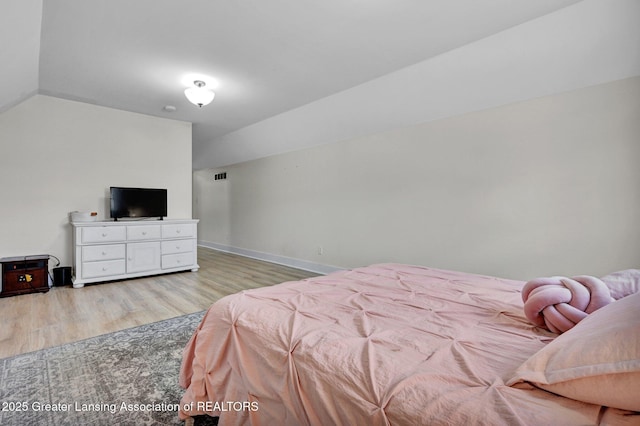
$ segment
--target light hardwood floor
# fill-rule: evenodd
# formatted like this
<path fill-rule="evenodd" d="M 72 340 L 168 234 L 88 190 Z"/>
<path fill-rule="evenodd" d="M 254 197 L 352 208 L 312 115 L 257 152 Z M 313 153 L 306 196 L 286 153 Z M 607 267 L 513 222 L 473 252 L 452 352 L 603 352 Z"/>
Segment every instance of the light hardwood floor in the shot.
<path fill-rule="evenodd" d="M 198 246 L 199 271 L 178 273 L 128 280 L 89 285 L 75 290 L 71 286 L 53 287 L 49 292 L 0 298 L 0 312 L 2 319 L 0 330 L 0 358 L 6 357 L 72 342 L 91 337 L 203 310 L 222 297 L 246 289 L 261 287 L 311 277 L 317 274 L 209 249 Z"/>

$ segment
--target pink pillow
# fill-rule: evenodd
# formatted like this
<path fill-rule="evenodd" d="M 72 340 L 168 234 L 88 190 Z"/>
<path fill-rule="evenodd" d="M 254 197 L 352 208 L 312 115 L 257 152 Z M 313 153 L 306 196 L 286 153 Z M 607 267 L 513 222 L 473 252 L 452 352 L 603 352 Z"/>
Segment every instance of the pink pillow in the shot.
<path fill-rule="evenodd" d="M 612 297 L 616 300 L 629 295 L 640 292 L 640 269 L 628 269 L 614 272 L 603 277 L 600 279 L 609 287 Z"/>
<path fill-rule="evenodd" d="M 508 385 L 526 381 L 538 387 L 563 396 L 589 403 L 640 412 L 640 293 L 636 293 L 611 303 L 589 315 L 570 330 L 559 336 L 535 354 L 518 368 L 513 378 L 508 381 Z"/>

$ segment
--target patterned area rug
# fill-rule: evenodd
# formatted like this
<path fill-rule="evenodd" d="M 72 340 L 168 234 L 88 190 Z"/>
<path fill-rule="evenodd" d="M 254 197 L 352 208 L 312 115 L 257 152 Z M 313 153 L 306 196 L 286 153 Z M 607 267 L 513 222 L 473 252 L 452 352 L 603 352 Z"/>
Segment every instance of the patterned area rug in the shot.
<path fill-rule="evenodd" d="M 178 405 L 183 392 L 177 383 L 183 348 L 204 315 L 204 311 L 96 337 L 78 342 L 0 360 L 0 425 L 184 425 L 178 418 Z M 195 425 L 216 423 L 210 418 L 196 420 Z"/>

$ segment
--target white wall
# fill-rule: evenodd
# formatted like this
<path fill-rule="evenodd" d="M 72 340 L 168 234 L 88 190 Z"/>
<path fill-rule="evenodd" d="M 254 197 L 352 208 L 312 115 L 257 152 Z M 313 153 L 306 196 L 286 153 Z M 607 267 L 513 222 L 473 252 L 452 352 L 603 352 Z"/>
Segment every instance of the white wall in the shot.
<path fill-rule="evenodd" d="M 640 267 L 640 119 L 640 77 L 637 77 L 345 141 L 194 173 L 194 215 L 200 219 L 199 238 L 206 245 L 294 264 L 325 265 L 352 267 L 378 262 L 403 262 L 522 279 L 551 274 L 604 274 L 617 269 Z M 213 181 L 213 173 L 227 171 L 227 181 Z"/>
<path fill-rule="evenodd" d="M 0 257 L 42 254 L 50 254 L 59 258 L 64 266 L 71 266 L 71 230 L 67 220 L 70 211 L 98 211 L 100 219 L 109 219 L 108 192 L 110 186 L 168 188 L 168 217 L 173 218 L 189 218 L 192 212 L 191 124 L 45 96 L 36 95 L 0 115 Z"/>

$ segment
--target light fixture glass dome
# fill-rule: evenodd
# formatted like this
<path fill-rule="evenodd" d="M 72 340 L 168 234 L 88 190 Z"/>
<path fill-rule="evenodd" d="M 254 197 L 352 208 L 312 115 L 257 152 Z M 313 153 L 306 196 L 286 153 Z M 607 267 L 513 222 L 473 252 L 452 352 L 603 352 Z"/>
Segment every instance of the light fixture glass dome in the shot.
<path fill-rule="evenodd" d="M 212 90 L 205 88 L 205 83 L 197 79 L 194 83 L 194 87 L 187 88 L 185 91 L 185 95 L 190 102 L 200 107 L 207 105 L 213 101 L 215 94 Z"/>

